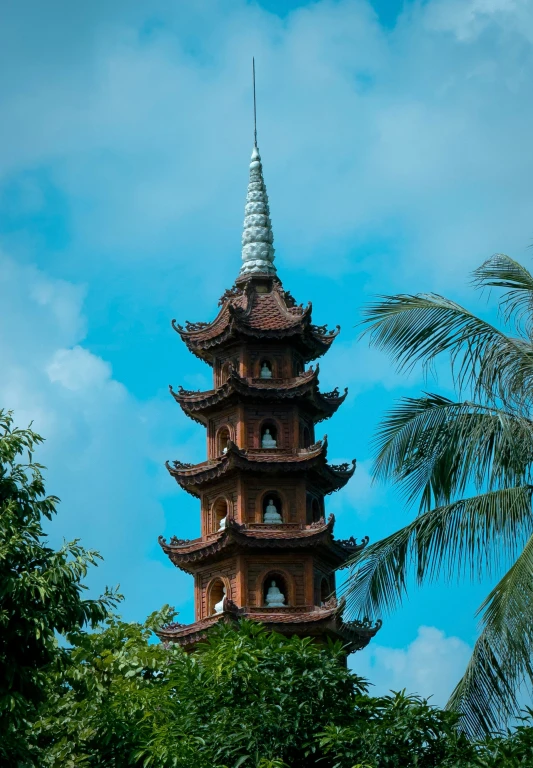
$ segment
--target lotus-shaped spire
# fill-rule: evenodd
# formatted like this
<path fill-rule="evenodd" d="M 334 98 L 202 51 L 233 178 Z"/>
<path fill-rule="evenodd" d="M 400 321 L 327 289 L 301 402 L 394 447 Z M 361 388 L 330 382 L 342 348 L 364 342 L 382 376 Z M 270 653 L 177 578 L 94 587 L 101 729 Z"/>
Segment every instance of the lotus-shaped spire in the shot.
<path fill-rule="evenodd" d="M 245 215 L 242 240 L 242 259 L 243 263 L 240 272 L 241 276 L 252 274 L 275 274 L 273 237 L 268 200 L 263 174 L 261 159 L 258 147 L 254 146 L 252 153 L 250 167 L 250 175 L 245 210 Z"/>

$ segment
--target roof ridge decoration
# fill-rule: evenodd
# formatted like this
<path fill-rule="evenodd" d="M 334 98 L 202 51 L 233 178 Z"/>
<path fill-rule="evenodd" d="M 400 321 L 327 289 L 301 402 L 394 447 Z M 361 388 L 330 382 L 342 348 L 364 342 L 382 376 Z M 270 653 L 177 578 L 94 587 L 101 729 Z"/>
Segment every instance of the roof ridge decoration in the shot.
<path fill-rule="evenodd" d="M 276 268 L 273 263 L 275 250 L 273 246 L 273 236 L 267 192 L 263 176 L 262 163 L 258 147 L 254 146 L 251 157 L 249 182 L 246 200 L 242 240 L 242 265 L 239 276 L 259 274 L 276 275 Z"/>

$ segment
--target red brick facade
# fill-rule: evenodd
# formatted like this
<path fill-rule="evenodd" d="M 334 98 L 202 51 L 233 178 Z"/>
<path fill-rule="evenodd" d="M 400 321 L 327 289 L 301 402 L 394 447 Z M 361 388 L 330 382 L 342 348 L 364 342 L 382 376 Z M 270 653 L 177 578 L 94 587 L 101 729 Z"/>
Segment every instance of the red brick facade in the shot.
<path fill-rule="evenodd" d="M 208 460 L 193 466 L 177 461 L 166 466 L 183 489 L 200 499 L 201 537 L 193 541 L 160 539 L 161 546 L 175 564 L 195 577 L 196 622 L 189 626 L 175 624 L 161 629 L 160 636 L 190 649 L 217 621 L 244 616 L 258 619 L 272 628 L 291 634 L 341 637 L 352 650 L 365 646 L 378 628 L 341 622 L 342 605 L 335 598 L 335 570 L 365 543 L 336 540 L 333 535 L 334 519 L 325 520 L 324 496 L 342 487 L 352 475 L 356 465 L 331 466 L 327 462 L 327 440 L 315 443 L 315 424 L 333 414 L 347 395 L 336 391 L 323 395 L 318 389 L 318 367 L 305 369 L 307 364 L 325 353 L 338 333 L 311 324 L 311 307 L 297 306 L 275 276 L 254 275 L 241 280 L 222 298 L 220 311 L 214 322 L 174 326 L 190 350 L 213 368 L 213 389 L 206 392 L 171 391 L 186 414 L 206 427 Z M 274 608 L 266 606 L 266 592 L 273 579 L 284 595 L 285 606 Z M 265 509 L 271 499 L 283 522 L 274 524 L 264 521 Z M 266 429 L 277 444 L 273 447 L 261 447 Z M 215 614 L 214 607 L 221 599 L 225 587 L 223 611 Z M 270 371 L 268 379 L 261 375 L 261 369 Z"/>

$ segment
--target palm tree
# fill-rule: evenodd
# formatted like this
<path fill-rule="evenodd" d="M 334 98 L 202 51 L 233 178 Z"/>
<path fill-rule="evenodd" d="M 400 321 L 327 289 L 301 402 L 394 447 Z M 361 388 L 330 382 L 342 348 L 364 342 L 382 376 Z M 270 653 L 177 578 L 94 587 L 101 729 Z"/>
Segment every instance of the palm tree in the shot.
<path fill-rule="evenodd" d="M 447 705 L 461 714 L 462 729 L 476 737 L 498 729 L 519 711 L 518 696 L 522 685 L 533 682 L 533 517 L 532 513 L 533 433 L 533 277 L 527 269 L 503 254 L 495 254 L 473 273 L 477 288 L 503 288 L 499 318 L 507 333 L 452 301 L 437 294 L 383 296 L 366 308 L 363 323 L 373 345 L 390 352 L 401 371 L 420 363 L 430 368 L 441 353 L 448 353 L 456 392 L 456 401 L 431 392 L 415 398 L 403 398 L 385 416 L 375 439 L 374 478 L 400 484 L 409 503 L 419 500 L 418 516 L 409 525 L 368 547 L 353 559 L 346 589 L 348 610 L 353 616 L 374 618 L 397 607 L 406 594 L 408 573 L 414 571 L 417 584 L 443 577 L 499 580 L 479 608 L 480 632 L 470 660 Z"/>

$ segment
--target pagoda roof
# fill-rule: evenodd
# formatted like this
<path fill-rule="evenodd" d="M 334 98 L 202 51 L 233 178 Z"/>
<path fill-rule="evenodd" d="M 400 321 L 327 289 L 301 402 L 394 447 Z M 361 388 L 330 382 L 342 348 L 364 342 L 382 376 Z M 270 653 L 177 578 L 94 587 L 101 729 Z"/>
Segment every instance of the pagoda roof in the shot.
<path fill-rule="evenodd" d="M 297 523 L 268 524 L 264 523 L 246 525 L 237 523 L 232 517 L 225 528 L 203 539 L 183 540 L 172 537 L 168 543 L 161 535 L 159 541 L 161 547 L 175 565 L 186 572 L 194 573 L 197 569 L 198 564 L 204 565 L 211 560 L 218 559 L 221 552 L 225 557 L 233 552 L 257 548 L 263 550 L 283 550 L 320 549 L 323 555 L 333 563 L 334 567 L 342 566 L 356 553 L 362 550 L 368 542 L 367 538 L 358 543 L 353 537 L 347 540 L 337 540 L 333 538 L 334 516 L 330 515 L 327 523 L 323 517 L 320 521 L 305 526 Z"/>
<path fill-rule="evenodd" d="M 367 621 L 355 622 L 344 622 L 342 618 L 345 602 L 332 598 L 322 606 L 285 607 L 287 608 L 248 607 L 238 608 L 233 601 L 225 597 L 222 612 L 189 625 L 173 622 L 159 629 L 157 633 L 160 639 L 167 642 L 175 642 L 190 651 L 198 642 L 206 640 L 210 629 L 220 622 L 234 621 L 243 618 L 250 619 L 263 623 L 267 629 L 290 635 L 298 635 L 322 637 L 326 634 L 344 642 L 350 652 L 364 648 L 377 633 L 381 626 L 380 620 L 374 625 Z"/>
<path fill-rule="evenodd" d="M 337 388 L 330 392 L 321 394 L 318 387 L 318 379 L 319 369 L 318 365 L 296 377 L 284 379 L 241 378 L 234 367 L 231 368 L 227 380 L 217 389 L 205 391 L 190 391 L 179 387 L 177 392 L 169 387 L 171 393 L 186 415 L 203 424 L 207 423 L 209 413 L 211 409 L 223 407 L 238 399 L 257 401 L 299 400 L 313 413 L 315 424 L 333 415 L 347 396 L 347 387 L 342 395 Z"/>
<path fill-rule="evenodd" d="M 283 449 L 240 449 L 232 441 L 228 442 L 227 452 L 218 457 L 196 464 L 191 464 L 175 461 L 171 464 L 166 462 L 167 469 L 183 489 L 194 495 L 199 496 L 200 487 L 217 480 L 236 470 L 259 473 L 309 473 L 325 495 L 342 488 L 354 474 L 356 462 L 354 458 L 351 464 L 331 465 L 327 464 L 327 436 L 322 440 L 307 448 L 294 451 Z"/>
<path fill-rule="evenodd" d="M 316 326 L 311 323 L 312 304 L 298 306 L 292 296 L 284 290 L 278 277 L 253 276 L 239 282 L 221 297 L 219 315 L 211 322 L 187 322 L 184 327 L 172 320 L 172 325 L 192 353 L 211 364 L 217 349 L 243 339 L 278 340 L 289 339 L 298 346 L 306 362 L 316 359 L 327 351 L 341 328 L 329 331 L 325 326 Z"/>

